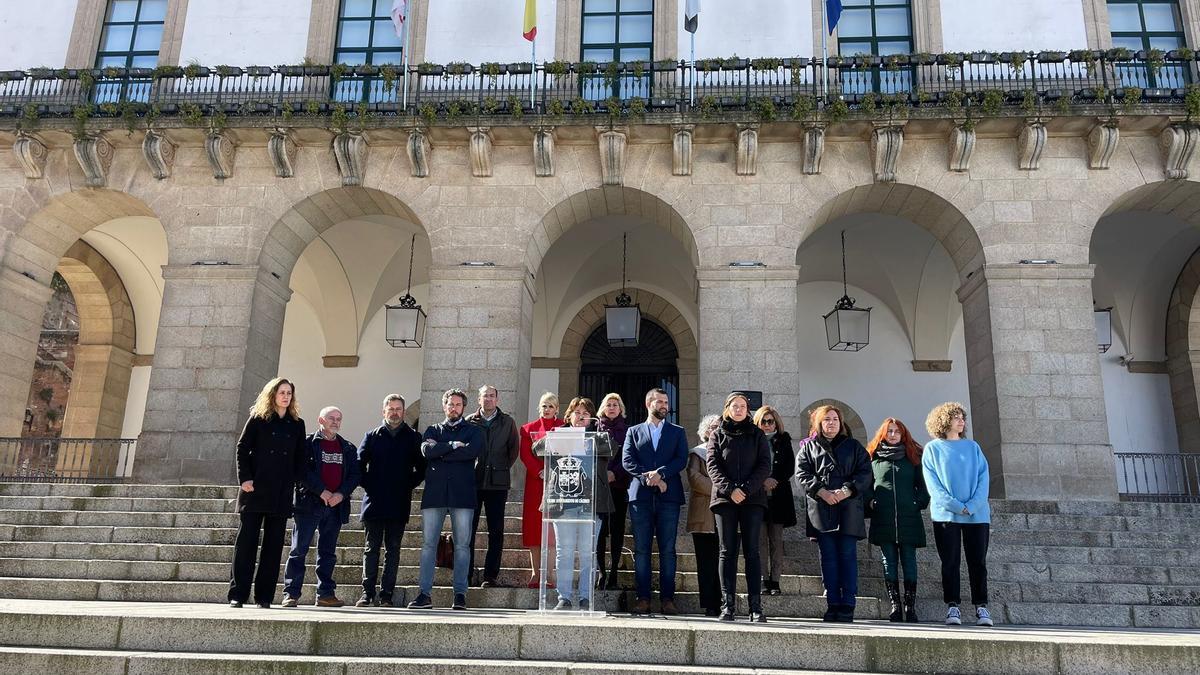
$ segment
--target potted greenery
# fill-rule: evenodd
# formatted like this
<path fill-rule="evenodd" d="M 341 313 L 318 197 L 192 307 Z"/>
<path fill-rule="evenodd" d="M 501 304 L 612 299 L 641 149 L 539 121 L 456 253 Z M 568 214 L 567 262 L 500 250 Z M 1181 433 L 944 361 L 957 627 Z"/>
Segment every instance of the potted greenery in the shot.
<path fill-rule="evenodd" d="M 1045 63 L 1061 63 L 1066 60 L 1067 54 L 1060 51 L 1042 51 L 1037 53 L 1037 61 Z"/>
<path fill-rule="evenodd" d="M 783 59 L 777 58 L 758 58 L 750 60 L 750 68 L 755 71 L 775 71 L 783 66 Z"/>
<path fill-rule="evenodd" d="M 305 75 L 305 66 L 301 65 L 281 65 L 277 67 L 281 75 L 289 77 L 299 77 Z"/>
<path fill-rule="evenodd" d="M 379 75 L 379 67 L 373 64 L 361 64 L 354 66 L 353 71 L 356 76 L 365 77 L 371 77 Z"/>
<path fill-rule="evenodd" d="M 446 65 L 446 74 L 451 76 L 460 77 L 471 74 L 473 71 L 473 67 L 471 64 L 464 62 L 452 62 Z"/>
<path fill-rule="evenodd" d="M 518 62 L 516 63 L 512 63 L 508 65 L 508 72 L 511 74 L 532 74 L 532 62 Z"/>
<path fill-rule="evenodd" d="M 245 69 L 248 76 L 255 78 L 270 77 L 273 73 L 273 69 L 265 66 L 250 66 Z"/>
<path fill-rule="evenodd" d="M 653 70 L 656 72 L 669 72 L 678 70 L 680 67 L 680 62 L 672 59 L 662 59 L 653 63 Z"/>
<path fill-rule="evenodd" d="M 217 76 L 223 78 L 234 77 L 238 77 L 244 74 L 245 71 L 240 67 L 225 65 L 220 65 L 215 67 L 215 72 Z"/>

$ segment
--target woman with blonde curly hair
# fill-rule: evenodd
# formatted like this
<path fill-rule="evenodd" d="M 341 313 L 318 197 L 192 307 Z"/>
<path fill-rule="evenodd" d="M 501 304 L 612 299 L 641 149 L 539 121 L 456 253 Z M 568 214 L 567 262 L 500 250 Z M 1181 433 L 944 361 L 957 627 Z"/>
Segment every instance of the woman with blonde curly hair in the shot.
<path fill-rule="evenodd" d="M 988 611 L 986 557 L 990 535 L 989 470 L 987 460 L 978 444 L 966 437 L 966 411 L 960 403 L 948 402 L 935 407 L 926 418 L 926 430 L 935 438 L 925 445 L 921 461 L 926 485 L 931 497 L 931 514 L 936 547 L 940 557 L 944 601 L 947 605 L 946 625 L 962 624 L 960 608 L 960 557 L 965 549 L 973 603 L 976 607 L 976 625 L 992 627 L 993 621 Z"/>
<path fill-rule="evenodd" d="M 237 501 L 240 523 L 236 538 L 228 599 L 230 606 L 239 607 L 249 600 L 253 578 L 254 601 L 260 607 L 269 609 L 277 586 L 287 520 L 292 513 L 294 484 L 303 471 L 306 458 L 304 421 L 300 417 L 293 384 L 285 378 L 274 378 L 263 387 L 250 411 L 250 416 L 237 443 L 236 463 L 240 488 Z"/>

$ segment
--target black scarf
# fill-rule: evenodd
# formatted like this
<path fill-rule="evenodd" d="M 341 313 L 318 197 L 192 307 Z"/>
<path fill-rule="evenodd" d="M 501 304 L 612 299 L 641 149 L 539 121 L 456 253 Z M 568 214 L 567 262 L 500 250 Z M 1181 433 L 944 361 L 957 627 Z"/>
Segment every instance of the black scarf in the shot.
<path fill-rule="evenodd" d="M 730 436 L 738 436 L 752 432 L 758 428 L 749 416 L 739 422 L 732 419 L 723 419 L 721 427 L 724 432 Z"/>
<path fill-rule="evenodd" d="M 876 449 L 874 457 L 878 459 L 882 459 L 886 461 L 897 462 L 907 457 L 907 448 L 903 445 L 891 446 L 881 441 Z"/>

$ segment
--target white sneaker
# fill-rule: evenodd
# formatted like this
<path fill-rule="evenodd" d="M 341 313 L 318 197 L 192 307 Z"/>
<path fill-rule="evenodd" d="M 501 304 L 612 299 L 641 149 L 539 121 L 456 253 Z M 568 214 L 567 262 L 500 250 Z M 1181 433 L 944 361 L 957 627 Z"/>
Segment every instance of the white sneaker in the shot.
<path fill-rule="evenodd" d="M 987 607 L 977 607 L 976 610 L 977 619 L 976 626 L 993 626 L 994 624 Z"/>
<path fill-rule="evenodd" d="M 956 606 L 949 606 L 946 614 L 945 625 L 961 625 L 962 622 L 960 609 Z"/>

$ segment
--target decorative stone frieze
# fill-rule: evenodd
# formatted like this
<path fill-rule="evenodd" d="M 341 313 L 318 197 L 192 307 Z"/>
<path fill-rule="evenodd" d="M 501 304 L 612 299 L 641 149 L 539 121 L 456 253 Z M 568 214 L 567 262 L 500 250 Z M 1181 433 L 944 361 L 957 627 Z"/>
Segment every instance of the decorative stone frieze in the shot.
<path fill-rule="evenodd" d="M 21 165 L 26 177 L 30 179 L 39 179 L 43 177 L 47 156 L 47 147 L 36 137 L 27 133 L 19 132 L 13 144 L 13 151 L 16 158 Z"/>
<path fill-rule="evenodd" d="M 1200 139 L 1200 127 L 1186 123 L 1172 123 L 1162 131 L 1159 137 L 1159 145 L 1164 159 L 1164 173 L 1168 179 L 1187 179 L 1189 174 L 1188 166 Z"/>
<path fill-rule="evenodd" d="M 802 170 L 805 175 L 815 175 L 820 174 L 825 144 L 825 125 L 820 123 L 806 123 L 803 129 L 803 147 Z"/>
<path fill-rule="evenodd" d="M 469 156 L 473 177 L 489 177 L 493 176 L 492 161 L 492 138 L 489 127 L 467 127 L 470 133 L 469 150 Z"/>
<path fill-rule="evenodd" d="M 692 174 L 692 154 L 694 125 L 686 124 L 672 125 L 673 133 L 673 152 L 672 173 L 676 176 L 688 176 Z"/>
<path fill-rule="evenodd" d="M 755 175 L 757 170 L 758 146 L 758 131 L 759 125 L 755 123 L 738 123 L 737 128 L 736 171 L 737 175 Z"/>
<path fill-rule="evenodd" d="M 114 151 L 113 146 L 101 135 L 97 134 L 79 138 L 74 141 L 73 148 L 75 156 L 85 176 L 87 186 L 102 187 L 106 184 L 107 173 L 112 164 Z"/>
<path fill-rule="evenodd" d="M 207 157 L 215 179 L 222 180 L 232 176 L 235 162 L 237 147 L 232 138 L 227 132 L 219 130 L 213 130 L 206 136 L 205 145 Z"/>
<path fill-rule="evenodd" d="M 602 185 L 619 185 L 623 184 L 626 155 L 627 135 L 627 127 L 618 127 L 596 126 L 598 138 L 601 167 Z"/>
<path fill-rule="evenodd" d="M 937 360 L 924 359 L 920 360 L 912 360 L 911 364 L 913 372 L 951 372 L 952 364 L 952 360 Z"/>
<path fill-rule="evenodd" d="M 332 142 L 332 146 L 336 162 L 340 173 L 343 186 L 362 186 L 367 163 L 368 143 L 366 137 L 360 133 L 350 132 L 343 132 L 336 135 Z"/>
<path fill-rule="evenodd" d="M 294 177 L 295 173 L 294 165 L 297 153 L 297 147 L 289 130 L 281 128 L 274 129 L 268 139 L 267 151 L 275 171 L 275 175 L 280 178 L 289 178 Z"/>
<path fill-rule="evenodd" d="M 903 128 L 902 124 L 889 123 L 876 123 L 871 138 L 871 150 L 875 181 L 888 183 L 897 181 L 897 168 L 903 144 Z"/>
<path fill-rule="evenodd" d="M 1117 119 L 1113 118 L 1097 124 L 1087 136 L 1087 143 L 1089 168 L 1096 170 L 1107 170 L 1113 155 L 1118 145 L 1120 133 Z"/>
<path fill-rule="evenodd" d="M 429 177 L 429 156 L 431 152 L 431 146 L 424 129 L 420 128 L 414 128 L 410 130 L 407 146 L 407 152 L 411 169 L 411 176 L 421 178 Z"/>
<path fill-rule="evenodd" d="M 555 176 L 554 153 L 554 126 L 549 126 L 533 127 L 533 156 L 535 176 L 542 177 Z"/>
<path fill-rule="evenodd" d="M 176 146 L 168 137 L 153 129 L 146 132 L 142 145 L 142 152 L 152 174 L 157 180 L 163 180 L 171 175 L 176 154 Z"/>
<path fill-rule="evenodd" d="M 948 170 L 956 172 L 966 172 L 970 170 L 970 165 L 976 142 L 976 133 L 973 127 L 965 124 L 956 124 L 950 130 L 947 141 L 948 145 Z"/>
<path fill-rule="evenodd" d="M 1020 170 L 1038 170 L 1041 157 L 1045 147 L 1047 137 L 1046 126 L 1039 120 L 1027 120 L 1024 125 L 1018 137 L 1017 147 L 1018 151 L 1018 165 Z"/>

